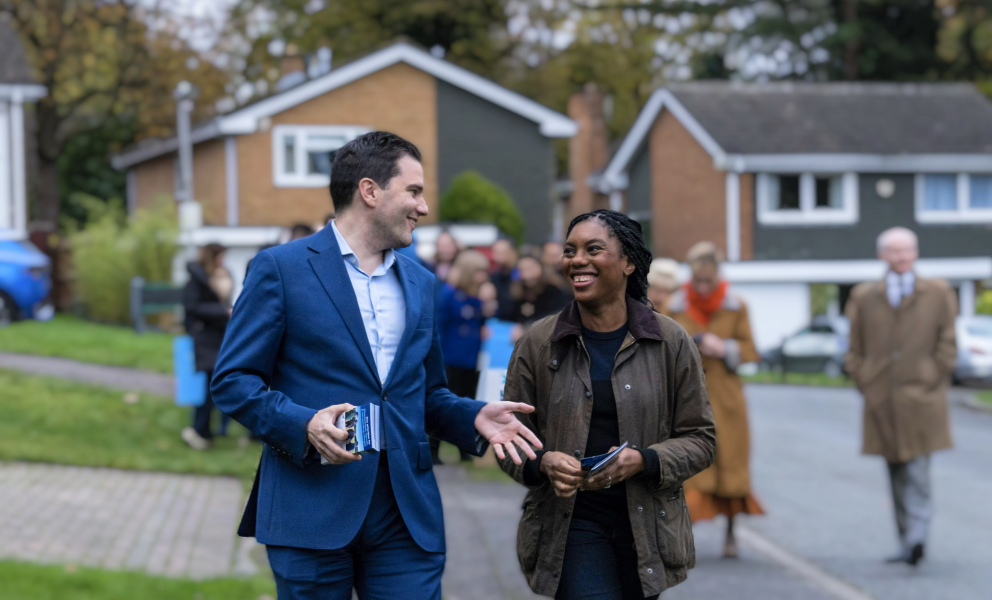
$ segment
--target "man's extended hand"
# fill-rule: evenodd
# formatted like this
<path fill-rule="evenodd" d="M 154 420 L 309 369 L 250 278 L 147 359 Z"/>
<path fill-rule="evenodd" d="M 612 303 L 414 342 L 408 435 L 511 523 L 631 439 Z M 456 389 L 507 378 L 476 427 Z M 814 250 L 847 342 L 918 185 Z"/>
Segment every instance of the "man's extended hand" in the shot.
<path fill-rule="evenodd" d="M 537 459 L 531 445 L 539 449 L 543 447 L 538 437 L 515 418 L 513 412 L 529 413 L 534 411 L 534 407 L 527 404 L 501 401 L 486 404 L 478 413 L 475 420 L 475 429 L 493 445 L 494 451 L 498 458 L 505 459 L 507 452 L 517 465 L 523 463 L 516 449 L 521 448 L 529 459 Z"/>
<path fill-rule="evenodd" d="M 350 452 L 338 445 L 337 441 L 345 441 L 348 437 L 347 431 L 336 427 L 336 422 L 340 414 L 355 407 L 349 404 L 341 404 L 328 407 L 316 413 L 307 426 L 308 439 L 315 448 L 330 464 L 339 465 L 361 460 L 361 456 Z"/>

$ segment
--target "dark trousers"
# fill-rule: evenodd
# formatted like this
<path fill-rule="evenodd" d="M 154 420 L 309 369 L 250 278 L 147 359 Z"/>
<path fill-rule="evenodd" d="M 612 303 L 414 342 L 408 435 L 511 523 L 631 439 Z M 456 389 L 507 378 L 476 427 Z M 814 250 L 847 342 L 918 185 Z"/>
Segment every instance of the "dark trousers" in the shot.
<path fill-rule="evenodd" d="M 213 439 L 213 434 L 210 427 L 212 414 L 215 407 L 210 390 L 210 381 L 212 377 L 212 371 L 207 371 L 207 379 L 205 399 L 203 404 L 194 408 L 193 415 L 193 428 L 200 436 L 206 439 Z"/>
<path fill-rule="evenodd" d="M 638 558 L 628 516 L 624 513 L 615 515 L 606 514 L 597 522 L 573 518 L 569 529 L 560 579 L 555 600 L 645 600 L 638 574 Z"/>
<path fill-rule="evenodd" d="M 468 369 L 452 366 L 446 366 L 445 368 L 448 385 L 448 389 L 456 395 L 468 398 L 475 398 L 480 375 L 479 371 L 472 369 Z M 440 464 L 440 460 L 438 454 L 441 441 L 434 438 L 430 438 L 430 444 L 433 460 L 435 464 Z M 472 459 L 472 455 L 465 452 L 459 449 L 461 461 L 468 461 Z"/>
<path fill-rule="evenodd" d="M 276 584 L 279 600 L 351 600 L 353 588 L 361 600 L 393 600 L 399 598 L 441 600 L 441 579 L 445 562 L 445 553 L 428 553 L 415 542 L 406 526 L 396 502 L 388 471 L 386 453 L 382 452 L 380 458 L 375 487 L 365 521 L 354 539 L 345 547 L 334 550 L 317 550 L 268 545 L 267 553 Z"/>

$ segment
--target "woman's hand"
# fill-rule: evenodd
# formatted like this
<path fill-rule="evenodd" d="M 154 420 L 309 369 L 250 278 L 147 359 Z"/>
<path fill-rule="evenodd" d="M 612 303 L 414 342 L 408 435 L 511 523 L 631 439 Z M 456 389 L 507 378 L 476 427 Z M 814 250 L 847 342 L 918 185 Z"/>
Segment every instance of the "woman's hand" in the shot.
<path fill-rule="evenodd" d="M 600 472 L 582 482 L 580 489 L 590 491 L 604 489 L 621 482 L 643 471 L 645 467 L 643 456 L 639 451 L 629 448 L 625 448 L 614 461 Z M 616 447 L 610 449 L 611 453 Z"/>
<path fill-rule="evenodd" d="M 702 334 L 702 340 L 698 347 L 701 354 L 708 357 L 723 359 L 726 355 L 726 344 L 724 340 L 715 334 L 706 332 Z"/>
<path fill-rule="evenodd" d="M 553 486 L 556 496 L 565 498 L 573 496 L 582 482 L 584 477 L 579 460 L 570 455 L 560 452 L 549 451 L 543 454 L 540 466 L 540 471 L 549 477 Z"/>

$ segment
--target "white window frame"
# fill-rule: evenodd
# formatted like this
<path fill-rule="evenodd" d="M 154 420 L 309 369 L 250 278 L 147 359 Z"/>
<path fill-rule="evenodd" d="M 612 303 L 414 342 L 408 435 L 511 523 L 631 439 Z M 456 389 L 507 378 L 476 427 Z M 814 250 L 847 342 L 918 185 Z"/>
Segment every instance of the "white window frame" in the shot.
<path fill-rule="evenodd" d="M 306 140 L 308 135 L 326 135 L 343 137 L 346 142 L 372 130 L 366 127 L 333 125 L 277 125 L 272 128 L 273 181 L 276 188 L 317 188 L 329 186 L 330 180 L 326 174 L 306 174 L 307 157 Z M 285 169 L 284 140 L 290 136 L 295 137 L 294 151 L 295 173 L 287 173 Z"/>
<path fill-rule="evenodd" d="M 927 175 L 947 175 L 947 173 L 918 173 L 915 177 L 914 193 L 915 197 L 915 216 L 918 223 L 925 224 L 983 223 L 992 223 L 992 208 L 971 208 L 970 203 L 970 179 L 971 173 L 956 173 L 957 210 L 926 210 L 925 205 L 926 188 L 925 179 Z M 973 173 L 977 175 L 992 175 L 992 173 Z"/>
<path fill-rule="evenodd" d="M 775 208 L 777 199 L 771 197 L 772 177 L 797 175 L 797 173 L 757 173 L 756 193 L 757 217 L 759 224 L 772 226 L 835 225 L 857 224 L 859 217 L 859 191 L 858 174 L 853 172 L 826 174 L 805 172 L 798 174 L 800 181 L 800 210 L 783 210 Z M 841 176 L 841 208 L 816 207 L 816 177 L 825 175 Z"/>

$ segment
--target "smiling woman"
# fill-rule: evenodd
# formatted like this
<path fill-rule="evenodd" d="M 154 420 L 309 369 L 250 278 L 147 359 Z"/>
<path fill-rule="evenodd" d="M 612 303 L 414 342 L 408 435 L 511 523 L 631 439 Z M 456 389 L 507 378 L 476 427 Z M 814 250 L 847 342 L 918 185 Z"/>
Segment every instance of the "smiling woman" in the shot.
<path fill-rule="evenodd" d="M 579 216 L 569 226 L 562 259 L 562 272 L 571 284 L 576 299 L 559 314 L 538 321 L 516 346 L 506 378 L 505 399 L 534 405 L 536 410 L 519 418 L 539 436 L 547 451 L 519 466 L 505 459 L 500 466 L 520 483 L 530 487 L 518 533 L 518 555 L 533 591 L 558 598 L 637 599 L 654 596 L 685 578 L 694 561 L 689 520 L 683 507 L 682 482 L 710 465 L 714 452 L 714 429 L 699 357 L 692 339 L 675 323 L 652 310 L 646 296 L 651 255 L 646 247 L 638 223 L 615 211 L 597 211 Z M 629 444 L 611 464 L 589 476 L 578 459 L 606 454 L 625 443 Z"/>

